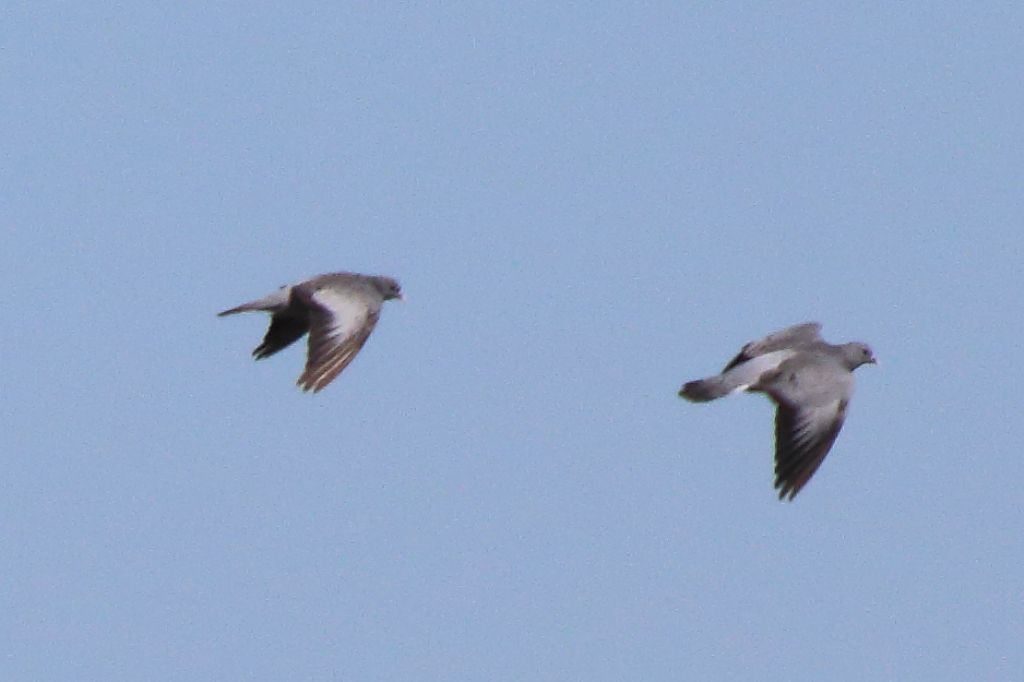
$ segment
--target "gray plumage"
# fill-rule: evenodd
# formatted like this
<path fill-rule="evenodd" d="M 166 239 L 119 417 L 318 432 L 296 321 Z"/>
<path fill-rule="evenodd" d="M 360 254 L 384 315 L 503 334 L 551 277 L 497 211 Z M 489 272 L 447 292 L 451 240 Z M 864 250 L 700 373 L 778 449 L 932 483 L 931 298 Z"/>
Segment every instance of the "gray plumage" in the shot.
<path fill-rule="evenodd" d="M 742 390 L 766 393 L 777 405 L 775 428 L 775 483 L 780 499 L 792 499 L 811 478 L 829 451 L 842 427 L 854 386 L 852 371 L 863 364 L 877 362 L 867 344 L 856 342 L 839 345 L 828 344 L 820 336 L 821 325 L 814 323 L 806 323 L 787 328 L 748 344 L 728 363 L 720 375 L 686 383 L 679 392 L 680 396 L 694 402 L 705 402 Z"/>
<path fill-rule="evenodd" d="M 306 368 L 296 383 L 305 391 L 317 392 L 326 386 L 344 370 L 367 341 L 379 318 L 383 301 L 403 298 L 399 284 L 393 278 L 341 272 L 320 275 L 296 284 L 284 286 L 266 297 L 220 312 L 218 317 L 249 311 L 263 311 L 271 314 L 270 326 L 262 342 L 252 353 L 257 360 L 271 356 L 309 333 Z"/>

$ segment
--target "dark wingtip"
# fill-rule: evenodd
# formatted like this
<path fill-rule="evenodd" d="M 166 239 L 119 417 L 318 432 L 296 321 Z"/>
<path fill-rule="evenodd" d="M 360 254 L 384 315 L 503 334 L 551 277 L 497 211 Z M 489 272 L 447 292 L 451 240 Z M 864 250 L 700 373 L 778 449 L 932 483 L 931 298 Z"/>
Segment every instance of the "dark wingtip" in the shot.
<path fill-rule="evenodd" d="M 296 385 L 305 393 L 310 393 L 315 394 L 321 391 L 327 384 L 320 385 L 316 385 L 313 381 L 301 378 L 296 381 Z"/>
<path fill-rule="evenodd" d="M 685 383 L 677 394 L 681 397 L 691 402 L 707 402 L 720 396 L 714 392 L 714 391 L 707 381 L 703 380 L 696 380 Z"/>
<path fill-rule="evenodd" d="M 780 476 L 776 478 L 774 486 L 778 491 L 779 501 L 791 502 L 802 489 L 809 479 L 809 478 L 802 481 L 798 479 L 794 480 Z"/>
<path fill-rule="evenodd" d="M 779 488 L 778 495 L 778 499 L 782 502 L 791 502 L 799 490 L 791 488 L 784 484 L 776 484 L 776 487 Z"/>

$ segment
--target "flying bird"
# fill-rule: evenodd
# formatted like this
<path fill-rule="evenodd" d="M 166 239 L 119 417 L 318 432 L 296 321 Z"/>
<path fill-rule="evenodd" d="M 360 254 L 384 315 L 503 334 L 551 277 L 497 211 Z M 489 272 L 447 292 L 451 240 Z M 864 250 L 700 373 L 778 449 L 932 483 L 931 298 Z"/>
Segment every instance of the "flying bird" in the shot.
<path fill-rule="evenodd" d="M 829 451 L 841 430 L 854 387 L 853 370 L 866 363 L 877 364 L 870 347 L 857 341 L 833 346 L 820 337 L 821 324 L 807 323 L 787 328 L 745 345 L 719 375 L 686 383 L 679 392 L 680 396 L 692 402 L 710 401 L 737 391 L 763 392 L 777 404 L 775 424 L 775 485 L 781 499 L 792 499 L 812 477 Z"/>
<path fill-rule="evenodd" d="M 258 360 L 271 356 L 309 333 L 306 366 L 297 383 L 304 391 L 320 391 L 344 370 L 364 345 L 378 321 L 383 301 L 403 298 L 398 282 L 389 277 L 340 272 L 320 275 L 296 284 L 283 286 L 266 297 L 220 312 L 218 317 L 249 311 L 263 311 L 271 314 L 270 326 L 262 342 L 251 354 Z"/>

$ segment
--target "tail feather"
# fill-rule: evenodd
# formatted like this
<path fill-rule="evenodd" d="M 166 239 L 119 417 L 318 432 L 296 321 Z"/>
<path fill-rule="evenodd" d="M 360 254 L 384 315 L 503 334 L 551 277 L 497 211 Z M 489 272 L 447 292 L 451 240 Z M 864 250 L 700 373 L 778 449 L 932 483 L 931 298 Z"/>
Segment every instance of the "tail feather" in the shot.
<path fill-rule="evenodd" d="M 249 311 L 260 310 L 260 308 L 255 306 L 251 303 L 247 303 L 234 308 L 222 311 L 216 315 L 220 317 Z"/>
<path fill-rule="evenodd" d="M 705 402 L 719 398 L 736 391 L 749 390 L 763 390 L 762 378 L 770 376 L 779 366 L 795 354 L 791 348 L 763 354 L 737 364 L 719 375 L 686 383 L 678 395 L 694 402 Z"/>
<path fill-rule="evenodd" d="M 218 313 L 218 316 L 224 316 L 243 312 L 254 311 L 263 311 L 273 313 L 287 307 L 291 288 L 290 286 L 285 286 L 263 298 L 245 303 L 236 307 Z"/>
<path fill-rule="evenodd" d="M 705 402 L 717 399 L 726 395 L 736 388 L 724 381 L 722 375 L 693 381 L 685 383 L 679 392 L 680 396 L 692 402 Z"/>

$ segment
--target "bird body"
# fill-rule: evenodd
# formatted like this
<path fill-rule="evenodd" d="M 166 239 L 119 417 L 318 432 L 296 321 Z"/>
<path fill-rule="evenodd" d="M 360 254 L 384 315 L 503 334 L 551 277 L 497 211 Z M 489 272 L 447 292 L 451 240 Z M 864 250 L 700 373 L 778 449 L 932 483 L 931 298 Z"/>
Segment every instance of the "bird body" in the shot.
<path fill-rule="evenodd" d="M 307 363 L 297 383 L 303 390 L 317 392 L 331 382 L 352 361 L 369 337 L 379 319 L 381 307 L 384 301 L 402 297 L 400 285 L 393 278 L 341 272 L 320 275 L 293 285 L 287 285 L 264 297 L 221 312 L 219 316 L 251 311 L 264 311 L 271 315 L 270 326 L 261 344 L 254 349 L 253 355 L 257 360 L 268 357 L 297 341 L 305 334 L 309 333 Z"/>
<path fill-rule="evenodd" d="M 854 386 L 852 371 L 863 364 L 876 362 L 869 346 L 858 342 L 831 346 L 820 337 L 820 324 L 806 323 L 790 327 L 748 344 L 725 367 L 720 375 L 686 383 L 678 394 L 693 402 L 707 402 L 740 390 L 766 393 L 777 404 L 776 421 L 775 485 L 781 498 L 793 498 L 814 474 L 832 446 L 842 427 Z"/>

